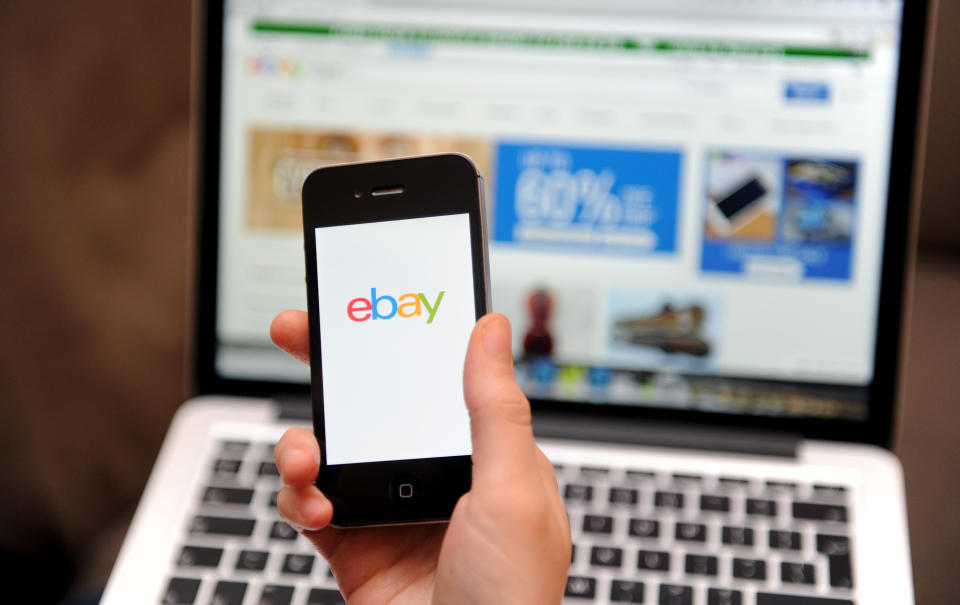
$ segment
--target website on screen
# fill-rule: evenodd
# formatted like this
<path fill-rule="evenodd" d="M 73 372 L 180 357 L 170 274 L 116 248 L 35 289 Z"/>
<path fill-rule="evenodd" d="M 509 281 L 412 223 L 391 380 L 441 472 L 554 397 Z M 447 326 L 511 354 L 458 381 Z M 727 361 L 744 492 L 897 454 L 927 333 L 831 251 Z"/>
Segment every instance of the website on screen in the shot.
<path fill-rule="evenodd" d="M 512 318 L 519 378 L 529 394 L 551 398 L 824 416 L 863 417 L 863 388 L 873 377 L 875 334 L 901 16 L 901 2 L 828 0 L 719 3 L 702 0 L 627 2 L 417 2 L 396 0 L 372 2 L 229 2 L 225 29 L 219 325 L 219 369 L 227 375 L 306 380 L 306 370 L 267 349 L 266 325 L 278 310 L 304 307 L 299 188 L 308 172 L 325 164 L 448 151 L 467 153 L 486 177 L 493 308 Z M 438 292 L 405 285 L 391 292 L 372 282 L 355 291 L 372 305 L 371 287 L 394 298 L 410 292 L 425 320 Z M 784 391 L 780 382 L 810 386 Z"/>

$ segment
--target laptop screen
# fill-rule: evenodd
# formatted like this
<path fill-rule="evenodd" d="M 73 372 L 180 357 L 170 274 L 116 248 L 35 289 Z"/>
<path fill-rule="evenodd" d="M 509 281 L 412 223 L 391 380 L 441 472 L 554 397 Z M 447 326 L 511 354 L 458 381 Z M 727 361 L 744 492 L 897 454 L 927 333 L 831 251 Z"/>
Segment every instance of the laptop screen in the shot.
<path fill-rule="evenodd" d="M 901 0 L 761 0 L 723 3 L 712 0 L 509 0 L 418 0 L 290 1 L 228 0 L 224 6 L 221 105 L 215 371 L 227 379 L 306 384 L 309 369 L 274 349 L 268 338 L 269 321 L 281 309 L 306 308 L 300 208 L 300 187 L 309 171 L 326 164 L 449 151 L 469 154 L 485 175 L 493 308 L 512 319 L 519 382 L 532 398 L 560 405 L 590 403 L 796 418 L 863 420 L 869 415 L 868 392 L 875 375 L 878 316 L 903 6 Z"/>

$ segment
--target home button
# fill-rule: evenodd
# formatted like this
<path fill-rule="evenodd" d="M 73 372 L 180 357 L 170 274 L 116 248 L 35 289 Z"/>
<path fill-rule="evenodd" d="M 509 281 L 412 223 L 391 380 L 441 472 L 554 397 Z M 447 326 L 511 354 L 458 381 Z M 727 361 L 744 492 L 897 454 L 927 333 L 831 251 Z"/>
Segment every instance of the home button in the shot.
<path fill-rule="evenodd" d="M 414 485 L 410 482 L 402 482 L 398 484 L 397 491 L 399 498 L 404 499 L 409 499 L 413 497 L 414 493 Z"/>

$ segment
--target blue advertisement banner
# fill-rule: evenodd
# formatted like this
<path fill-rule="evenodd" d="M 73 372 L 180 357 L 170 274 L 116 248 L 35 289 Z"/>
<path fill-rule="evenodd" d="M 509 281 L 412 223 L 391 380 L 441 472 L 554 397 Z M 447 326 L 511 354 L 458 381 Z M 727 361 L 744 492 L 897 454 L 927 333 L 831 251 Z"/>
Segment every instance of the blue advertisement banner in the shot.
<path fill-rule="evenodd" d="M 705 272 L 738 274 L 763 279 L 791 280 L 814 279 L 849 280 L 851 276 L 856 219 L 858 164 L 852 161 L 782 156 L 775 154 L 728 151 L 713 151 L 708 154 L 706 177 L 706 208 L 700 269 Z"/>
<path fill-rule="evenodd" d="M 625 254 L 672 253 L 677 250 L 677 223 L 681 170 L 681 155 L 680 151 L 581 147 L 509 142 L 497 145 L 494 240 L 518 245 Z"/>
<path fill-rule="evenodd" d="M 703 245 L 702 270 L 710 272 L 737 273 L 754 273 L 749 269 L 751 261 L 763 260 L 767 266 L 789 266 L 783 260 L 793 261 L 796 271 L 790 273 L 793 278 L 847 279 L 850 275 L 851 257 L 850 246 L 834 244 L 796 244 L 781 242 L 772 244 L 724 243 L 705 241 Z M 772 276 L 773 271 L 769 270 L 764 271 L 766 276 Z"/>

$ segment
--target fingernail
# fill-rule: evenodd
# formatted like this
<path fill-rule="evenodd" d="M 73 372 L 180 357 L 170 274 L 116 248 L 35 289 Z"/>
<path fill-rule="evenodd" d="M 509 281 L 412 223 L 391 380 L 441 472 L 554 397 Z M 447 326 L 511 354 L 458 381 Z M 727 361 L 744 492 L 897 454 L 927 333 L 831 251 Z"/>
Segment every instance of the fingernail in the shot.
<path fill-rule="evenodd" d="M 509 324 L 505 318 L 501 316 L 495 316 L 488 320 L 484 327 L 483 342 L 486 353 L 493 358 L 505 361 L 512 361 Z"/>

